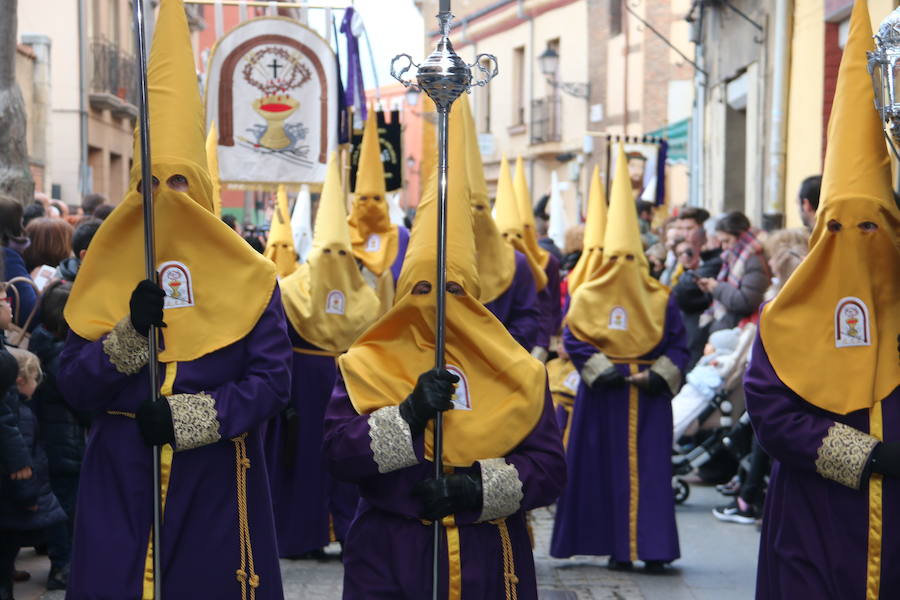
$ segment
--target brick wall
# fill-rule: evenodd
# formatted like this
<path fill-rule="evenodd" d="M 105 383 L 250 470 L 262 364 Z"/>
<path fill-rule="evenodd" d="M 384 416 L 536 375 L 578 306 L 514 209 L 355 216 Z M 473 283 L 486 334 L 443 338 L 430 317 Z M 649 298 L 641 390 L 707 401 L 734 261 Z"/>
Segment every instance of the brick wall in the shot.
<path fill-rule="evenodd" d="M 824 84 L 823 107 L 822 111 L 823 119 L 822 136 L 823 134 L 822 155 L 824 159 L 827 142 L 828 123 L 830 118 L 842 53 L 838 40 L 839 23 L 827 22 L 825 26 L 824 65 Z"/>

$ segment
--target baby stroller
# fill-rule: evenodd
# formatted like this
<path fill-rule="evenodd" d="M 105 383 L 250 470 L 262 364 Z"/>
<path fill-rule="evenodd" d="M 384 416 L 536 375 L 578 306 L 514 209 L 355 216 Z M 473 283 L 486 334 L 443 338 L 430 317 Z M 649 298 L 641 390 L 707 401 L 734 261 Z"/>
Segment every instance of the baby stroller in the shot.
<path fill-rule="evenodd" d="M 742 382 L 757 327 L 751 323 L 744 326 L 739 332 L 735 346 L 727 352 L 716 352 L 709 356 L 705 356 L 687 376 L 685 384 L 672 401 L 674 442 L 672 461 L 673 467 L 673 492 L 676 503 L 681 504 L 690 496 L 690 485 L 684 478 L 687 474 L 705 464 L 723 447 L 723 442 L 734 424 L 733 415 L 743 413 L 743 395 Z M 712 432 L 690 448 L 682 448 L 677 442 L 695 424 L 713 425 Z M 736 410 L 737 403 L 741 405 L 740 410 Z"/>

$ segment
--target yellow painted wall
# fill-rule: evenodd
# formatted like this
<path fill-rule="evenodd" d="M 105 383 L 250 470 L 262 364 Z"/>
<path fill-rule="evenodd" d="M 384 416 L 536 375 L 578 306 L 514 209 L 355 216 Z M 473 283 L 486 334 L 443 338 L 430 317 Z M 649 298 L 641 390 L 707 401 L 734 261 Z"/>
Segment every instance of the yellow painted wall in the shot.
<path fill-rule="evenodd" d="M 802 225 L 796 202 L 797 191 L 804 178 L 821 172 L 822 138 L 822 112 L 824 92 L 824 3 L 820 0 L 795 0 L 792 42 L 787 133 L 787 147 L 784 209 L 787 227 L 797 227 Z"/>

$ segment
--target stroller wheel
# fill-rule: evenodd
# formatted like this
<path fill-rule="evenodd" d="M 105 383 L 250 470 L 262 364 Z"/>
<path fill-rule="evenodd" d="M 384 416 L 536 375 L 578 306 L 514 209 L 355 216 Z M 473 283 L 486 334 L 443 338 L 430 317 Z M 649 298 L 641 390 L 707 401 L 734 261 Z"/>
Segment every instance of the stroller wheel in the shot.
<path fill-rule="evenodd" d="M 690 494 L 690 487 L 687 482 L 680 478 L 673 478 L 673 488 L 674 500 L 676 504 L 682 504 L 687 500 Z"/>

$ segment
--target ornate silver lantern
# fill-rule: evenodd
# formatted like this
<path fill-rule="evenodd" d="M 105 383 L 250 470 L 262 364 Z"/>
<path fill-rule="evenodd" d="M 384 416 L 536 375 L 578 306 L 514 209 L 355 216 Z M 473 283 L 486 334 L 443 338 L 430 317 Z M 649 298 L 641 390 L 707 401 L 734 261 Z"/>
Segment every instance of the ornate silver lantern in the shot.
<path fill-rule="evenodd" d="M 883 124 L 890 133 L 887 137 L 894 152 L 899 158 L 898 147 L 900 143 L 900 76 L 900 7 L 888 15 L 881 24 L 876 35 L 874 36 L 876 49 L 872 52 L 868 52 L 868 70 L 873 82 L 875 107 L 882 119 Z"/>

